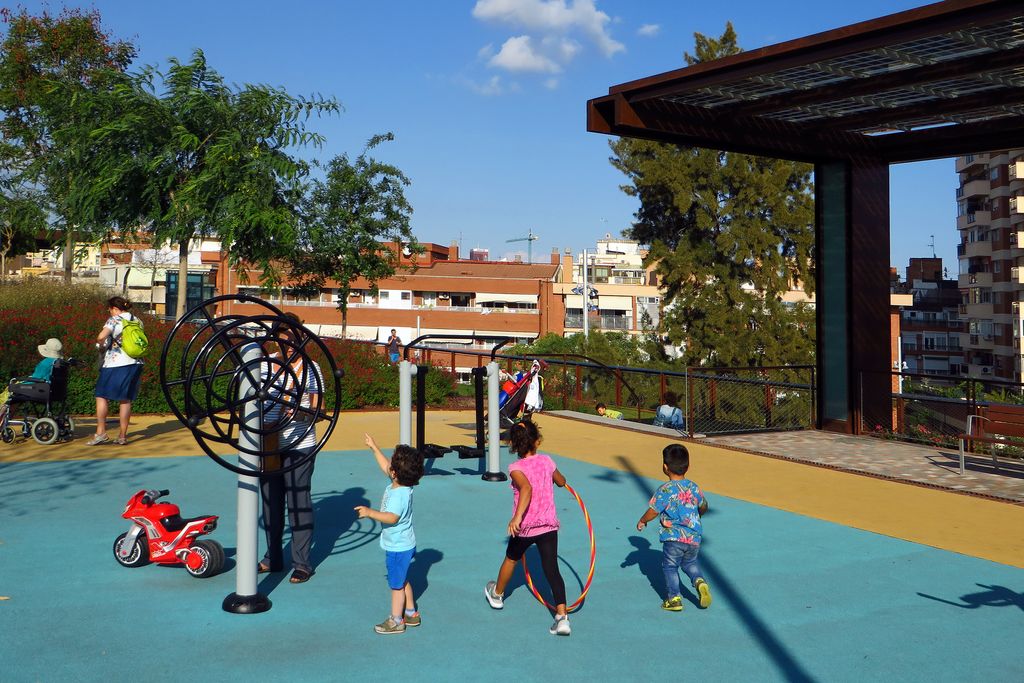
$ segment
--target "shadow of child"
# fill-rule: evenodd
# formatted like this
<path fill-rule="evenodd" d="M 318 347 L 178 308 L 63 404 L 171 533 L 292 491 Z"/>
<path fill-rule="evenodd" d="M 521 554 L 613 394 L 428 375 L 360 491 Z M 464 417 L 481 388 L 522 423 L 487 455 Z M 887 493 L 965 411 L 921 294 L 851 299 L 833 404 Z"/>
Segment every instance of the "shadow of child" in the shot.
<path fill-rule="evenodd" d="M 370 503 L 366 496 L 366 489 L 361 487 L 353 487 L 341 492 L 333 491 L 314 501 L 314 535 L 310 555 L 310 562 L 314 569 L 335 552 L 337 542 L 359 522 L 357 514 L 354 509 L 357 505 L 369 505 Z M 359 543 L 354 546 L 344 543 L 344 550 L 351 550 L 366 543 Z M 369 534 L 367 542 L 373 541 Z"/>
<path fill-rule="evenodd" d="M 443 559 L 443 553 L 437 549 L 427 548 L 422 550 L 417 550 L 409 567 L 407 578 L 413 591 L 414 597 L 418 606 L 420 600 L 427 590 L 429 584 L 427 576 L 431 568 Z"/>
<path fill-rule="evenodd" d="M 662 564 L 663 552 L 659 549 L 652 548 L 650 541 L 640 536 L 630 536 L 629 541 L 636 549 L 628 554 L 619 566 L 623 568 L 635 565 L 647 579 L 653 591 L 661 598 L 665 598 L 666 589 Z"/>

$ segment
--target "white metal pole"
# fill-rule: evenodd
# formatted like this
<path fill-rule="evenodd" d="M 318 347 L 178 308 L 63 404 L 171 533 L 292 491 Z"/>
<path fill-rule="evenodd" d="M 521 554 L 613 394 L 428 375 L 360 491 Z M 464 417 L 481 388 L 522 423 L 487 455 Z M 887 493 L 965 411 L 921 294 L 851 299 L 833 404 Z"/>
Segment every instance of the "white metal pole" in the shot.
<path fill-rule="evenodd" d="M 260 500 L 260 486 L 258 477 L 239 473 L 237 486 L 236 592 L 224 598 L 223 607 L 225 611 L 236 613 L 255 613 L 267 611 L 271 606 L 270 600 L 257 592 L 258 519 Z M 260 363 L 264 353 L 257 343 L 246 344 L 241 351 L 243 366 L 248 372 L 240 370 L 239 394 L 242 399 L 254 398 L 260 388 L 251 381 L 250 377 L 259 377 Z M 244 448 L 259 451 L 262 447 L 262 439 L 258 431 L 261 426 L 257 399 L 246 402 L 243 417 L 244 422 L 239 431 L 239 444 Z M 259 470 L 259 457 L 239 450 L 238 467 L 255 472 Z"/>
<path fill-rule="evenodd" d="M 487 415 L 488 427 L 488 448 L 485 472 L 481 477 L 487 481 L 505 481 L 508 477 L 501 471 L 500 458 L 500 412 L 498 402 L 500 368 L 497 362 L 493 361 L 487 365 L 486 370 L 488 384 L 487 393 L 488 411 Z"/>
<path fill-rule="evenodd" d="M 417 366 L 407 360 L 403 360 L 399 363 L 400 385 L 400 395 L 399 428 L 400 432 L 399 443 L 406 445 L 412 445 L 412 378 L 417 374 Z"/>
<path fill-rule="evenodd" d="M 582 301 L 583 323 L 583 331 L 585 339 L 589 339 L 589 294 L 588 285 L 587 266 L 588 254 L 585 248 L 582 253 Z"/>

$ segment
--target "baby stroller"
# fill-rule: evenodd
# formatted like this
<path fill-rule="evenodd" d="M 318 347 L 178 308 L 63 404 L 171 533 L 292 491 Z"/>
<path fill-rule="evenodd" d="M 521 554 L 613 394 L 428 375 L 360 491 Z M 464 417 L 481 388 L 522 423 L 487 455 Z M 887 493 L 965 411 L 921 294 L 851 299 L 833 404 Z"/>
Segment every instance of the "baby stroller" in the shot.
<path fill-rule="evenodd" d="M 499 395 L 500 423 L 502 428 L 509 428 L 518 421 L 541 409 L 543 405 L 542 393 L 543 383 L 540 372 L 544 364 L 540 361 L 534 360 L 528 373 L 521 374 L 516 378 L 507 380 L 504 384 Z"/>
<path fill-rule="evenodd" d="M 9 395 L 7 403 L 0 406 L 0 439 L 5 443 L 12 443 L 17 435 L 16 429 L 20 427 L 22 437 L 26 438 L 30 436 L 37 442 L 44 445 L 53 444 L 59 440 L 73 438 L 75 424 L 72 417 L 67 414 L 66 403 L 70 368 L 81 363 L 73 359 L 58 359 L 54 364 L 49 382 L 29 377 L 12 379 L 8 385 Z"/>

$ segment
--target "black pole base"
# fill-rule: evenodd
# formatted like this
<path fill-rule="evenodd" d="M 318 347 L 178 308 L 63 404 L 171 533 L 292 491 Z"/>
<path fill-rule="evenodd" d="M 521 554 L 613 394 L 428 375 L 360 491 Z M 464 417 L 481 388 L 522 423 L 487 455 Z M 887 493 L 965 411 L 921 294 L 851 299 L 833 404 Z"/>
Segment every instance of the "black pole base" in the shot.
<path fill-rule="evenodd" d="M 266 596 L 258 593 L 254 595 L 242 596 L 236 593 L 232 593 L 223 600 L 222 607 L 224 611 L 237 614 L 252 614 L 265 612 L 271 609 L 272 603 L 270 599 Z"/>
<path fill-rule="evenodd" d="M 485 472 L 481 477 L 484 481 L 495 482 L 501 482 L 507 480 L 507 475 L 501 472 Z"/>

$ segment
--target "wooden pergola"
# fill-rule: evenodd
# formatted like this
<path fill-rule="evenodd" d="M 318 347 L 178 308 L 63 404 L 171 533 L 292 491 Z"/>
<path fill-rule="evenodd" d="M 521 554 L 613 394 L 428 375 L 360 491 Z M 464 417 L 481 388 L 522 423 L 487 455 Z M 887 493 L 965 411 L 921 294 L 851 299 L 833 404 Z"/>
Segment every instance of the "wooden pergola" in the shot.
<path fill-rule="evenodd" d="M 1024 147 L 1024 3 L 1019 0 L 949 0 L 610 87 L 608 95 L 587 102 L 587 128 L 592 132 L 803 161 L 815 164 L 818 409 L 819 428 L 858 432 L 862 413 L 887 414 L 891 391 L 889 321 L 889 164 Z"/>

